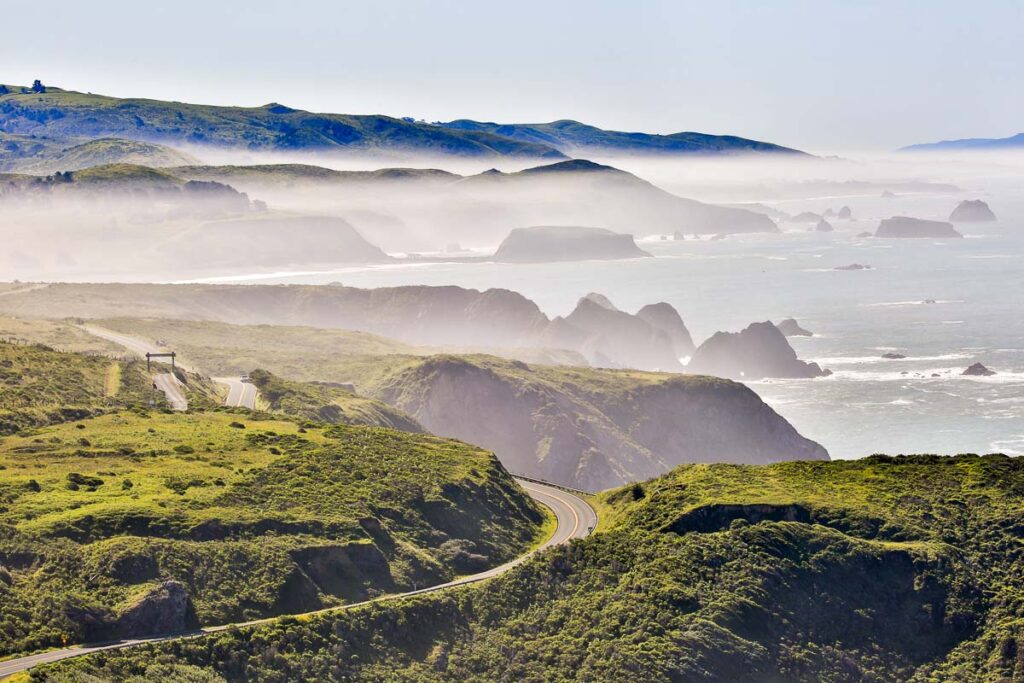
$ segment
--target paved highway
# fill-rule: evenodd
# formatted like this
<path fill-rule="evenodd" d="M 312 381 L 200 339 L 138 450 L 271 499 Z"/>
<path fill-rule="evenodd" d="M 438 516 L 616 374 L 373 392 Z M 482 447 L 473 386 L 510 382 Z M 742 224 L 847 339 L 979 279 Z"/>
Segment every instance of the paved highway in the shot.
<path fill-rule="evenodd" d="M 181 390 L 183 386 L 176 376 L 170 373 L 158 373 L 153 375 L 154 385 L 156 388 L 164 393 L 172 409 L 183 411 L 188 409 L 188 403 L 187 399 Z"/>
<path fill-rule="evenodd" d="M 136 355 L 143 357 L 148 353 L 161 353 L 166 351 L 142 339 L 114 332 L 105 328 L 92 325 L 80 325 L 81 329 L 93 335 L 107 340 L 124 347 Z M 187 399 L 182 391 L 183 384 L 170 372 L 158 372 L 153 374 L 154 387 L 164 393 L 172 409 L 183 411 L 189 409 Z M 168 359 L 161 358 L 152 360 L 153 364 L 169 362 Z M 192 371 L 186 366 L 177 362 L 177 366 L 187 371 Z"/>
<path fill-rule="evenodd" d="M 255 404 L 257 396 L 257 389 L 251 382 L 244 382 L 239 378 L 218 377 L 212 379 L 216 382 L 228 386 L 229 391 L 224 404 L 229 407 L 243 407 L 251 409 L 255 409 Z"/>
<path fill-rule="evenodd" d="M 143 357 L 148 353 L 159 353 L 168 351 L 142 339 L 119 333 L 94 325 L 87 324 L 80 326 L 84 331 L 122 346 L 137 355 Z M 213 378 L 216 382 L 227 385 L 229 389 L 225 405 L 231 407 L 245 407 L 254 410 L 257 394 L 256 386 L 250 383 L 242 382 L 240 378 Z M 188 406 L 187 400 L 181 390 L 181 384 L 172 376 L 165 373 L 154 374 L 155 386 L 164 393 L 172 407 L 177 410 L 187 410 Z M 179 362 L 177 366 L 189 372 L 195 372 L 195 369 Z M 161 363 L 167 360 L 166 359 L 153 359 L 153 363 Z"/>
<path fill-rule="evenodd" d="M 597 515 L 591 506 L 579 496 L 552 486 L 522 480 L 518 480 L 523 489 L 537 501 L 550 509 L 555 515 L 557 524 L 554 533 L 546 542 L 528 553 L 512 561 L 481 573 L 460 578 L 447 583 L 363 602 L 320 610 L 309 614 L 349 609 L 374 602 L 433 592 L 486 580 L 502 574 L 541 550 L 589 535 L 597 525 Z M 80 646 L 58 650 L 54 650 L 0 662 L 0 679 L 39 665 L 103 650 L 124 648 L 146 643 L 151 643 L 182 638 L 194 638 L 231 628 L 250 626 L 276 621 L 280 616 L 255 621 L 209 627 L 194 632 L 120 641 L 96 645 Z"/>

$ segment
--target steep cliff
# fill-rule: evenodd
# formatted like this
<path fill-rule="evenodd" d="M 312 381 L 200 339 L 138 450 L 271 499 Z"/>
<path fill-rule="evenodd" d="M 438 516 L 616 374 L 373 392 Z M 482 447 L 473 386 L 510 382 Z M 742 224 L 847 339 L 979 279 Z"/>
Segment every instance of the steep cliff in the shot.
<path fill-rule="evenodd" d="M 355 378 L 359 390 L 403 410 L 435 434 L 453 437 L 493 450 L 509 470 L 593 490 L 654 476 L 685 462 L 765 463 L 786 460 L 829 459 L 825 449 L 802 436 L 746 386 L 726 380 L 672 374 L 535 366 L 483 356 L 434 356 L 381 367 Z"/>

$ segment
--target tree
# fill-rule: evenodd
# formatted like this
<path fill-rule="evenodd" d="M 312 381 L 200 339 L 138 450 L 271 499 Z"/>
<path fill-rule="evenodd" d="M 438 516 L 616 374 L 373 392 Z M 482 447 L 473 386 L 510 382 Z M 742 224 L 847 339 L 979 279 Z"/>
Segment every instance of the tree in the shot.
<path fill-rule="evenodd" d="M 10 93 L 10 91 L 5 85 L 1 84 L 0 85 L 0 96 L 5 95 Z"/>
<path fill-rule="evenodd" d="M 46 93 L 46 88 L 38 78 L 33 83 L 31 90 L 35 93 Z"/>

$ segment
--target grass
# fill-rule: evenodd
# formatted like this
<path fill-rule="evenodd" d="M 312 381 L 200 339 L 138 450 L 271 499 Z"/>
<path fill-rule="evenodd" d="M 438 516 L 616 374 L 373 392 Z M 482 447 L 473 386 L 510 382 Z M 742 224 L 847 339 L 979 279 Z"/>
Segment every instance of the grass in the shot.
<path fill-rule="evenodd" d="M 185 361 L 215 376 L 247 373 L 256 368 L 262 368 L 276 375 L 300 381 L 344 381 L 345 368 L 354 357 L 424 353 L 420 348 L 366 332 L 295 326 L 235 325 L 221 322 L 159 319 L 115 318 L 94 321 L 101 327 L 149 339 L 163 339 L 179 353 Z"/>
<path fill-rule="evenodd" d="M 155 580 L 175 579 L 186 584 L 201 624 L 215 624 L 319 608 L 446 580 L 512 558 L 531 546 L 545 529 L 543 515 L 511 480 L 491 454 L 458 442 L 388 430 L 311 424 L 227 411 L 190 413 L 124 412 L 48 427 L 0 441 L 0 498 L 5 520 L 0 532 L 0 562 L 9 581 L 2 590 L 9 605 L 0 621 L 0 652 L 23 652 L 60 643 L 60 634 L 71 634 L 74 642 L 99 636 L 95 621 L 115 632 L 123 606 L 152 588 Z M 72 616 L 82 610 L 98 616 L 84 622 Z"/>
<path fill-rule="evenodd" d="M 107 357 L 57 352 L 43 346 L 0 342 L 0 434 L 16 432 L 23 429 L 129 407 L 165 406 L 163 394 L 154 390 L 144 364 L 137 361 L 112 361 Z M 113 383 L 114 371 L 118 379 L 115 393 Z"/>
<path fill-rule="evenodd" d="M 1024 461 L 998 456 L 920 456 L 746 467 L 726 465 L 684 466 L 654 480 L 600 494 L 597 507 L 614 515 L 596 536 L 545 552 L 498 578 L 470 588 L 237 631 L 214 638 L 158 645 L 46 667 L 37 672 L 36 680 L 61 681 L 86 673 L 108 681 L 144 674 L 155 664 L 189 665 L 226 680 L 304 680 L 455 681 L 524 680 L 826 681 L 1000 682 L 1020 679 L 1017 645 L 1024 636 L 1024 551 L 1018 538 L 1024 493 Z"/>
<path fill-rule="evenodd" d="M 45 93 L 21 94 L 19 86 L 8 86 L 12 92 L 0 97 L 6 132 L 61 139 L 117 137 L 170 144 L 211 145 L 251 150 L 320 151 L 394 149 L 471 156 L 564 157 L 547 145 L 520 141 L 486 132 L 447 130 L 441 127 L 378 115 L 317 114 L 275 105 L 260 107 L 221 107 L 142 99 L 122 99 L 51 88 Z"/>
<path fill-rule="evenodd" d="M 388 427 L 404 431 L 419 432 L 425 431 L 416 421 L 398 410 L 379 401 L 356 395 L 350 388 L 338 385 L 301 383 L 282 379 L 262 370 L 255 370 L 250 373 L 250 379 L 257 387 L 261 402 L 267 410 L 313 420 L 338 424 L 361 425 Z"/>
<path fill-rule="evenodd" d="M 122 357 L 126 355 L 124 348 L 118 345 L 90 334 L 80 328 L 71 321 L 46 320 L 37 318 L 0 316 L 0 339 L 20 344 L 37 344 L 61 351 Z M 15 292 L 32 286 L 9 284 L 10 285 L 0 285 L 0 295 L 5 291 Z"/>

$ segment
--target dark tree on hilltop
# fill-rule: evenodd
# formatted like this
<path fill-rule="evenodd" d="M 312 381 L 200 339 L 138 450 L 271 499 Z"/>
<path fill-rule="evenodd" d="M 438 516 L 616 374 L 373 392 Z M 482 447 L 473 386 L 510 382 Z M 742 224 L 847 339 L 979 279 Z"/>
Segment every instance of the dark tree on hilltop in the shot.
<path fill-rule="evenodd" d="M 41 82 L 41 80 L 37 79 L 33 83 L 31 88 L 32 92 L 39 93 L 46 93 L 46 88 Z"/>
<path fill-rule="evenodd" d="M 4 85 L 0 84 L 0 95 L 4 95 L 9 94 L 10 90 Z"/>

